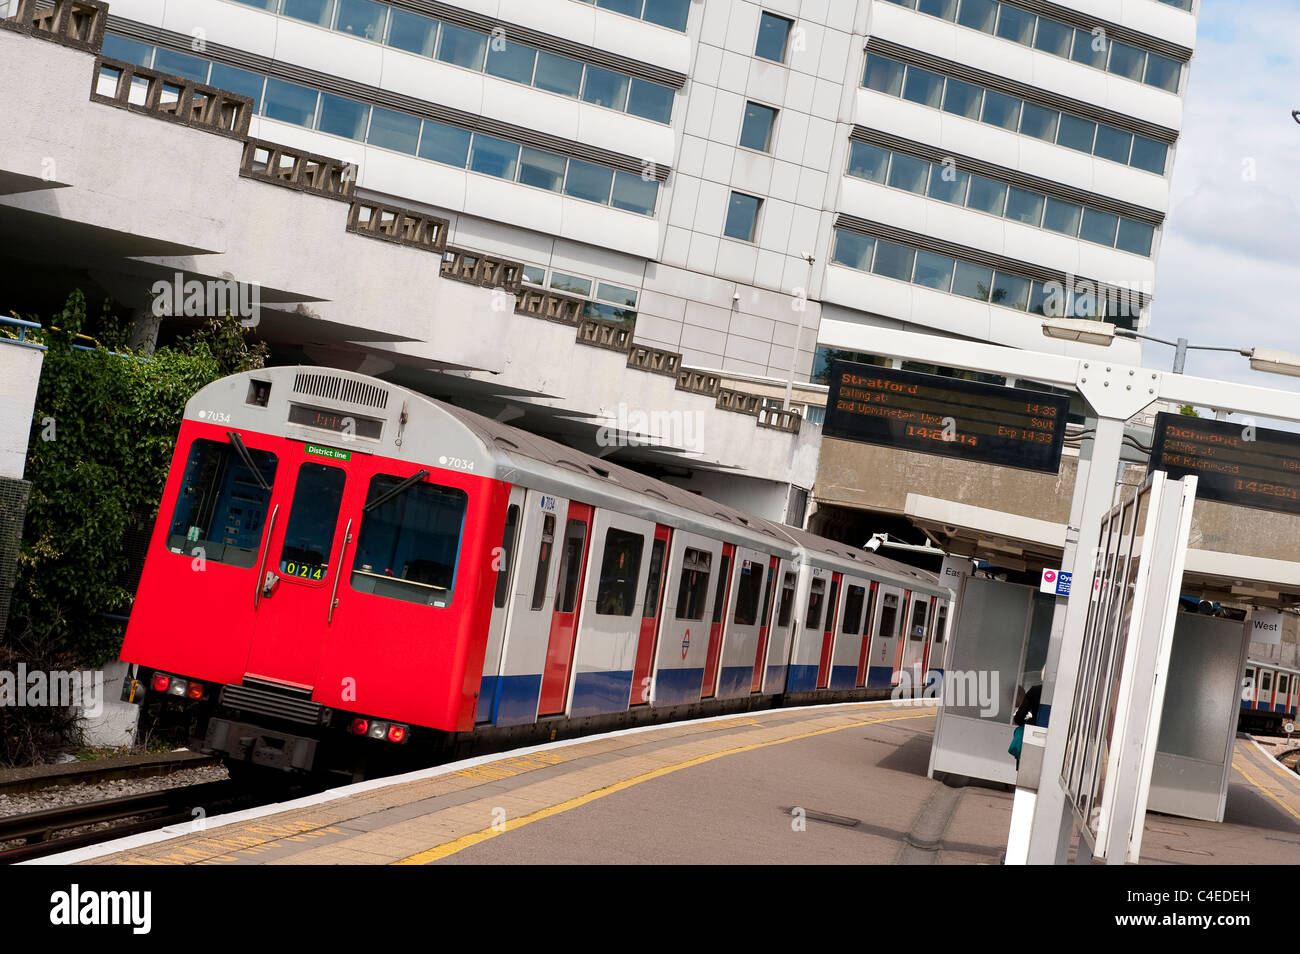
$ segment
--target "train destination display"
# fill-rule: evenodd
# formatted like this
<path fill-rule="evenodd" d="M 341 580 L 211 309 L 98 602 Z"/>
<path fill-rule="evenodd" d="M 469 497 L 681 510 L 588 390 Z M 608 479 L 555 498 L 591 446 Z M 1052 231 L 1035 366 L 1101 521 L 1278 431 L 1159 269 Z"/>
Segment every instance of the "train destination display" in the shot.
<path fill-rule="evenodd" d="M 1163 412 L 1157 415 L 1151 458 L 1151 468 L 1165 470 L 1173 480 L 1192 474 L 1198 476 L 1197 497 L 1261 509 L 1300 514 L 1300 434 L 1253 427 L 1241 422 L 1217 421 Z"/>
<path fill-rule="evenodd" d="M 1059 468 L 1069 405 L 1067 396 L 835 360 L 830 365 L 830 389 L 823 431 L 826 436 L 1055 474 Z"/>

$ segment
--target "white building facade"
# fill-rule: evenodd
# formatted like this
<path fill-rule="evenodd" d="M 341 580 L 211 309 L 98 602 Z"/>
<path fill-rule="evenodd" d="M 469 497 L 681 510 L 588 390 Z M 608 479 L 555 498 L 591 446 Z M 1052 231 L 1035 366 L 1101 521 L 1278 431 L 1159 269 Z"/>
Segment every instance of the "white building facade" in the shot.
<path fill-rule="evenodd" d="M 584 316 L 623 326 L 634 344 L 680 355 L 680 362 L 781 405 L 785 380 L 816 381 L 828 355 L 817 344 L 822 317 L 1017 347 L 1102 354 L 1089 346 L 1043 339 L 1039 319 L 1052 313 L 1097 318 L 1140 330 L 1151 296 L 1195 33 L 1192 0 L 607 0 L 112 0 L 101 55 L 253 98 L 250 137 L 356 164 L 355 194 L 447 220 L 448 244 L 522 263 L 522 284 L 577 298 Z M 412 334 L 409 315 L 391 341 L 366 340 L 367 355 L 446 364 L 467 379 L 510 380 L 523 398 L 558 393 L 543 352 L 516 341 L 492 370 L 446 357 L 441 336 Z M 804 433 L 765 472 L 769 484 L 786 467 L 793 486 L 809 490 L 816 435 Z M 565 363 L 566 394 L 619 388 L 605 375 L 582 379 L 580 360 Z M 818 389 L 801 386 L 793 394 L 808 423 L 819 419 Z M 699 490 L 726 485 L 727 455 L 719 450 Z M 1137 361 L 1136 342 L 1116 340 L 1111 357 Z M 468 330 L 499 326 L 468 313 L 459 320 Z M 607 409 L 618 394 L 594 394 L 584 403 Z"/>

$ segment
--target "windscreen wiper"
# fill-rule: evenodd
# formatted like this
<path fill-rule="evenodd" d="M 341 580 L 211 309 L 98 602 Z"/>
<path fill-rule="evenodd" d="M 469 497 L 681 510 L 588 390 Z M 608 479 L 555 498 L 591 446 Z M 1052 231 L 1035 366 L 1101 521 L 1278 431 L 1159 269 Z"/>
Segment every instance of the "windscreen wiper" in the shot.
<path fill-rule="evenodd" d="M 253 474 L 261 488 L 269 492 L 272 488 L 264 479 L 260 473 L 240 435 L 236 432 L 232 431 L 226 433 L 230 442 L 234 447 L 245 465 Z"/>
<path fill-rule="evenodd" d="M 403 492 L 410 487 L 428 477 L 430 473 L 428 470 L 422 469 L 373 500 L 366 503 L 363 508 L 363 512 L 369 512 L 385 502 Z"/>

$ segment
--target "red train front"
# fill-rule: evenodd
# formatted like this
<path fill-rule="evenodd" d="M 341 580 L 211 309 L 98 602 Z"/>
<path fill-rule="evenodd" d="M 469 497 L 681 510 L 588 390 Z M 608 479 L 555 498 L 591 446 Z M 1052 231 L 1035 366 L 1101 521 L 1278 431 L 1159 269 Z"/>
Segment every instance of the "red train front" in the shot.
<path fill-rule="evenodd" d="M 305 769 L 321 761 L 317 748 L 346 745 L 349 735 L 405 743 L 412 725 L 452 731 L 473 729 L 495 575 L 483 573 L 501 536 L 509 486 L 493 479 L 478 442 L 465 426 L 412 427 L 406 391 L 343 372 L 301 368 L 273 368 L 223 379 L 203 388 L 188 404 L 121 656 L 139 667 L 134 693 L 170 695 L 202 712 L 203 747 L 271 767 Z"/>

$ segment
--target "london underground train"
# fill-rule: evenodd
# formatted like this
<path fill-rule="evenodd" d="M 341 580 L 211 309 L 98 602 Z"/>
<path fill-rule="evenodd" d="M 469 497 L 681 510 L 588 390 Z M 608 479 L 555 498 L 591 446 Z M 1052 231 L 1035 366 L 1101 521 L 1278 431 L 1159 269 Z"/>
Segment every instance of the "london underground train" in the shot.
<path fill-rule="evenodd" d="M 1271 661 L 1252 658 L 1247 660 L 1243 681 L 1239 720 L 1239 728 L 1244 732 L 1279 733 L 1285 721 L 1293 721 L 1300 712 L 1300 670 Z"/>
<path fill-rule="evenodd" d="M 378 379 L 333 369 L 277 367 L 236 374 L 203 387 L 187 404 L 121 655 L 131 666 L 122 697 L 179 710 L 189 722 L 193 747 L 239 762 L 286 770 L 348 769 L 420 740 L 441 744 L 491 736 L 522 741 L 644 721 L 710 714 L 788 702 L 880 697 L 900 683 L 900 672 L 942 670 L 950 595 L 934 574 L 734 510 L 674 486 Z"/>

